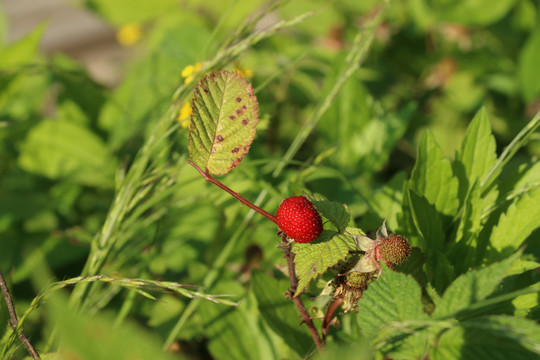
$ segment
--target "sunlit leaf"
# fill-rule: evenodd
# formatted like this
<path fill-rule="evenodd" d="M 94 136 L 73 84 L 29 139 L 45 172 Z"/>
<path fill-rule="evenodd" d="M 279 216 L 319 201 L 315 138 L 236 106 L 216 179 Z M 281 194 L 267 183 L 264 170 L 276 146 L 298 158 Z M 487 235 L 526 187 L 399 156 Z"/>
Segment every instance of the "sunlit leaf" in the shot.
<path fill-rule="evenodd" d="M 520 359 L 525 360 L 538 358 L 540 354 L 540 326 L 534 321 L 522 318 L 501 315 L 476 318 L 459 323 L 459 325 L 444 332 L 430 354 L 430 359 L 438 360 L 447 359 L 462 359 L 466 360 L 487 359 Z"/>
<path fill-rule="evenodd" d="M 496 287 L 503 279 L 507 274 L 513 263 L 520 254 L 515 255 L 499 263 L 494 264 L 479 270 L 473 270 L 457 278 L 446 290 L 432 315 L 434 318 L 448 316 L 466 308 L 471 305 L 483 300 L 494 291 Z"/>
<path fill-rule="evenodd" d="M 422 195 L 441 213 L 447 215 L 453 215 L 459 204 L 458 195 L 458 180 L 453 175 L 450 163 L 445 157 L 441 149 L 437 144 L 431 132 L 427 130 L 422 137 L 418 149 L 418 155 L 415 166 L 411 175 L 410 186 L 417 194 Z"/>
<path fill-rule="evenodd" d="M 222 175 L 227 173 L 237 166 L 247 153 L 254 138 L 258 119 L 258 104 L 251 85 L 237 73 L 223 71 L 205 76 L 196 87 L 193 102 L 193 112 L 188 147 L 191 160 L 200 168 L 216 175 Z"/>
<path fill-rule="evenodd" d="M 297 294 L 301 293 L 307 286 L 309 282 L 325 272 L 330 267 L 336 264 L 347 256 L 348 252 L 357 248 L 356 244 L 352 236 L 336 233 L 332 231 L 324 230 L 320 237 L 313 242 L 304 244 L 298 243 L 293 244 L 293 251 L 296 255 L 295 260 L 297 275 L 299 279 Z"/>

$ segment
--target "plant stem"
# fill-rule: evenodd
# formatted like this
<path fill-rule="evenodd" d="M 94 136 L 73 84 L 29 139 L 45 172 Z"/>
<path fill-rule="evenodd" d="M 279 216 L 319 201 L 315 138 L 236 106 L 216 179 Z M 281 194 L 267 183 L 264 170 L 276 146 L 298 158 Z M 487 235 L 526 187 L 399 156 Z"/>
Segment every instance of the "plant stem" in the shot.
<path fill-rule="evenodd" d="M 327 308 L 323 321 L 321 329 L 322 333 L 323 341 L 326 339 L 329 329 L 333 315 L 339 306 L 344 301 L 343 297 L 339 296 L 341 297 L 333 298 L 331 301 L 327 306 Z"/>
<path fill-rule="evenodd" d="M 302 322 L 306 324 L 318 349 L 322 349 L 323 345 L 323 342 L 312 320 L 299 296 L 296 296 L 297 282 L 295 271 L 294 259 L 295 255 L 291 250 L 291 246 L 287 241 L 287 237 L 285 233 L 282 236 L 282 242 L 280 246 L 286 258 L 288 267 L 291 289 L 286 292 L 286 297 L 291 299 L 297 308 L 302 319 Z"/>
<path fill-rule="evenodd" d="M 4 279 L 2 272 L 0 270 L 0 287 L 4 298 L 6 302 L 10 318 L 9 324 L 13 331 L 16 331 L 18 320 L 15 310 L 13 302 L 7 286 Z M 24 333 L 23 334 L 22 329 L 18 335 L 20 340 L 26 348 L 29 353 L 33 359 L 41 359 L 40 356 Z"/>
<path fill-rule="evenodd" d="M 188 160 L 188 163 L 196 169 L 203 177 L 206 181 L 210 182 L 215 185 L 222 189 L 234 197 L 242 203 L 260 214 L 264 216 L 274 223 L 277 224 L 275 216 L 267 212 L 246 199 L 223 184 L 218 180 L 212 177 L 208 172 L 201 169 L 194 163 Z"/>

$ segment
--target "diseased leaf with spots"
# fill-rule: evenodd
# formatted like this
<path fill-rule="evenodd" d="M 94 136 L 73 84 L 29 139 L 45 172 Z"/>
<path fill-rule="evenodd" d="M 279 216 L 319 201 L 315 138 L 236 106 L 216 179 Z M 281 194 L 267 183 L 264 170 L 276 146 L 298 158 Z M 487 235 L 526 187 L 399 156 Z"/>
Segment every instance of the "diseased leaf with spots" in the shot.
<path fill-rule="evenodd" d="M 298 296 L 307 286 L 311 280 L 324 273 L 327 269 L 346 257 L 349 251 L 357 248 L 356 244 L 352 236 L 342 234 L 327 230 L 324 230 L 320 237 L 313 242 L 304 244 L 300 243 L 293 244 L 293 251 L 296 255 L 295 260 L 297 275 L 299 279 L 297 293 Z"/>
<path fill-rule="evenodd" d="M 222 175 L 226 174 L 236 167 L 248 152 L 255 135 L 258 118 L 258 103 L 250 84 L 236 72 L 223 71 L 206 75 L 196 87 L 192 104 L 193 110 L 190 129 L 188 150 L 191 161 L 201 168 L 215 175 Z"/>

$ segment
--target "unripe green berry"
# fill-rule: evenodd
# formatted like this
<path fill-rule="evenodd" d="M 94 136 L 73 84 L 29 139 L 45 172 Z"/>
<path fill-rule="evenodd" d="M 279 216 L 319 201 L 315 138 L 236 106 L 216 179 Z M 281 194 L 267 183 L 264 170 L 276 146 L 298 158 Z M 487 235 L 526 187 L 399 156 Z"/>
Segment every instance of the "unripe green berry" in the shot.
<path fill-rule="evenodd" d="M 354 271 L 349 273 L 345 276 L 345 281 L 346 285 L 352 287 L 352 288 L 363 289 L 367 288 L 368 283 L 371 278 L 373 277 L 373 273 L 369 273 L 359 272 Z"/>

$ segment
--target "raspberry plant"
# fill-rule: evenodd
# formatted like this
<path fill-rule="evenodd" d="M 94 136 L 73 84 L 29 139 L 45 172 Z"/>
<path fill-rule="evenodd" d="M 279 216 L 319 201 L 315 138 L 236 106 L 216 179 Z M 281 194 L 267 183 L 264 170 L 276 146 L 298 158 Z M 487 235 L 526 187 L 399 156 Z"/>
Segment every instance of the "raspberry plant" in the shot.
<path fill-rule="evenodd" d="M 392 274 L 392 270 L 406 261 L 411 254 L 411 244 L 403 235 L 388 233 L 385 221 L 377 231 L 375 240 L 368 238 L 361 229 L 351 226 L 351 214 L 347 205 L 329 201 L 318 195 L 293 196 L 282 201 L 275 217 L 247 200 L 214 178 L 213 174 L 226 174 L 237 166 L 247 152 L 255 134 L 254 126 L 247 131 L 239 125 L 241 116 L 244 126 L 257 123 L 256 100 L 250 85 L 238 76 L 227 72 L 217 72 L 203 77 L 195 92 L 192 122 L 190 129 L 190 163 L 204 178 L 278 225 L 282 239 L 280 246 L 288 265 L 284 270 L 291 284 L 285 295 L 293 301 L 316 346 L 322 349 L 332 325 L 338 321 L 339 312 L 355 311 L 359 313 L 360 328 L 366 336 L 373 337 L 385 326 L 393 334 L 377 346 L 383 353 L 418 358 L 431 354 L 442 358 L 455 350 L 449 336 L 460 336 L 464 328 L 478 326 L 482 320 L 489 323 L 528 328 L 530 332 L 536 326 L 531 322 L 496 316 L 472 320 L 441 331 L 439 322 L 448 316 L 465 313 L 480 300 L 494 292 L 497 284 L 507 277 L 512 266 L 520 266 L 522 271 L 537 265 L 520 261 L 522 250 L 503 261 L 509 239 L 493 238 L 489 244 L 493 249 L 502 251 L 493 254 L 485 269 L 470 271 L 479 248 L 478 218 L 471 223 L 470 213 L 465 219 L 457 210 L 480 205 L 480 197 L 489 197 L 494 175 L 508 158 L 508 150 L 497 161 L 485 111 L 480 111 L 473 121 L 452 165 L 445 157 L 428 131 L 421 140 L 416 164 L 409 181 L 404 188 L 402 221 L 410 236 L 418 238 L 418 246 L 426 260 L 419 255 L 409 268 L 410 273 L 426 276 L 430 280 L 429 295 L 435 310 L 431 315 L 426 313 L 420 300 L 420 287 L 410 275 Z M 326 274 L 331 278 L 319 295 L 327 298 L 320 308 L 322 319 L 319 330 L 303 303 L 301 295 L 313 280 L 322 279 Z M 456 220 L 456 242 L 449 242 L 445 230 L 453 223 L 444 216 L 461 215 Z M 523 142 L 540 122 L 538 115 L 535 122 L 521 133 L 515 142 Z M 536 226 L 537 217 L 524 214 L 535 226 L 524 225 L 527 237 Z M 450 264 L 449 257 L 462 256 L 470 262 Z M 401 329 L 392 324 L 406 319 L 414 322 Z M 249 113 L 241 101 L 247 93 L 250 100 Z M 218 169 L 212 165 L 214 157 L 223 165 Z M 516 216 L 520 212 L 514 206 L 508 216 Z M 525 346 L 523 354 L 537 350 Z M 495 236 L 506 223 L 493 229 Z M 454 175 L 452 167 L 463 170 Z M 323 231 L 321 215 L 327 225 Z M 498 337 L 505 336 L 493 328 Z M 512 248 L 519 249 L 520 241 Z M 439 186 L 447 184 L 443 192 Z M 204 147 L 193 147 L 200 142 Z M 480 195 L 481 188 L 487 190 Z"/>
<path fill-rule="evenodd" d="M 91 0 L 83 5 L 115 29 L 123 49 L 134 50 L 114 85 L 100 83 L 78 62 L 59 54 L 42 55 L 38 49 L 46 24 L 12 44 L 0 40 L 0 285 L 4 301 L 0 301 L 0 359 L 38 358 L 143 359 L 201 358 L 232 359 L 378 358 L 393 359 L 531 359 L 540 357 L 538 245 L 540 185 L 538 134 L 539 66 L 538 5 L 532 0 L 378 1 L 155 1 Z M 301 199 L 306 215 L 287 207 L 282 220 L 279 205 L 292 198 Z"/>

